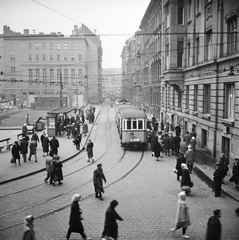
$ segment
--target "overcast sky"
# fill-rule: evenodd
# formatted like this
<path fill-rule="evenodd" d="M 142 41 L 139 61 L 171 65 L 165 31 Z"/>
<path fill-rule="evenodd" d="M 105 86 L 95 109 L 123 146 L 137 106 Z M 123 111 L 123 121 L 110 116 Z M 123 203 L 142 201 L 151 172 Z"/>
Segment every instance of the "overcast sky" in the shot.
<path fill-rule="evenodd" d="M 121 68 L 121 60 L 120 55 L 126 40 L 132 36 L 139 28 L 141 21 L 150 2 L 150 0 L 0 0 L 0 33 L 3 34 L 3 25 L 7 25 L 14 31 L 23 33 L 23 29 L 29 29 L 32 34 L 34 29 L 36 33 L 43 32 L 47 34 L 54 32 L 60 32 L 66 36 L 70 35 L 74 25 L 81 26 L 82 23 L 92 30 L 96 28 L 96 33 L 101 36 L 103 51 L 103 68 Z"/>

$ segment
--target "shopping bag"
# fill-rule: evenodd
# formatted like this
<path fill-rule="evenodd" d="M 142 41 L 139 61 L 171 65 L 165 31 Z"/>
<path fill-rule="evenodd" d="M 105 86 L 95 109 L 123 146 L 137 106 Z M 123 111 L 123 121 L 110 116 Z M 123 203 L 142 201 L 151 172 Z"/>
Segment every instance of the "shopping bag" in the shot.
<path fill-rule="evenodd" d="M 15 164 L 15 160 L 13 156 L 11 156 L 10 163 Z"/>

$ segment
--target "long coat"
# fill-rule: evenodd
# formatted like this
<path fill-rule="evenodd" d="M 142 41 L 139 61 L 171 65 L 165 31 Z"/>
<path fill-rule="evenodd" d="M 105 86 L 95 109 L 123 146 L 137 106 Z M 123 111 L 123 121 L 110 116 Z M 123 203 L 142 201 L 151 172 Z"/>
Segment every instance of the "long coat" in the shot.
<path fill-rule="evenodd" d="M 187 151 L 185 155 L 186 159 L 186 164 L 189 165 L 193 165 L 194 163 L 194 153 L 191 149 L 191 151 Z"/>
<path fill-rule="evenodd" d="M 219 167 L 214 171 L 213 176 L 213 181 L 214 179 L 213 183 L 215 192 L 215 196 L 219 196 L 221 193 L 221 189 L 222 179 L 224 175 L 224 174 L 221 168 Z"/>
<path fill-rule="evenodd" d="M 96 194 L 97 193 L 104 192 L 103 185 L 103 179 L 106 183 L 106 179 L 104 175 L 103 170 L 96 169 L 93 174 L 93 182 Z"/>
<path fill-rule="evenodd" d="M 49 151 L 49 146 L 50 142 L 48 138 L 49 137 L 44 137 L 42 141 L 43 152 L 46 153 L 50 152 Z"/>
<path fill-rule="evenodd" d="M 158 139 L 156 137 L 153 149 L 154 155 L 156 158 L 160 157 L 160 154 L 162 150 L 162 148 L 159 142 L 158 143 Z"/>
<path fill-rule="evenodd" d="M 21 154 L 27 154 L 28 152 L 28 144 L 29 146 L 28 141 L 24 140 L 22 140 L 20 144 L 21 150 Z"/>
<path fill-rule="evenodd" d="M 232 171 L 233 175 L 232 176 L 229 180 L 231 182 L 233 182 L 237 185 L 239 185 L 239 162 L 235 162 L 233 165 L 233 169 Z"/>
<path fill-rule="evenodd" d="M 109 207 L 106 212 L 105 216 L 104 229 L 102 234 L 103 236 L 107 236 L 111 237 L 115 239 L 118 237 L 118 225 L 116 220 L 124 220 L 121 217 L 115 210 L 112 206 L 109 206 Z"/>
<path fill-rule="evenodd" d="M 190 174 L 188 169 L 182 169 L 182 176 L 181 183 L 181 187 L 185 186 L 189 186 L 190 188 L 191 184 L 191 179 Z"/>
<path fill-rule="evenodd" d="M 218 217 L 214 216 L 213 216 L 211 217 L 210 217 L 207 224 L 206 239 L 207 240 L 221 240 L 221 223 Z"/>
<path fill-rule="evenodd" d="M 30 154 L 33 155 L 37 154 L 36 153 L 37 146 L 37 142 L 33 140 L 31 140 L 29 146 L 30 150 Z"/>
<path fill-rule="evenodd" d="M 20 152 L 20 147 L 17 143 L 17 146 L 15 143 L 12 147 L 12 150 L 11 150 L 13 158 L 16 159 L 20 159 L 20 155 L 19 150 Z"/>
<path fill-rule="evenodd" d="M 90 143 L 87 143 L 86 152 L 87 150 L 88 158 L 92 158 L 93 156 L 93 148 L 94 144 L 92 142 L 88 142 Z"/>
<path fill-rule="evenodd" d="M 176 226 L 184 228 L 187 228 L 190 224 L 190 220 L 189 215 L 188 208 L 185 201 L 185 203 L 184 203 L 180 201 L 181 202 L 178 202 L 177 210 L 176 215 Z"/>
<path fill-rule="evenodd" d="M 35 240 L 35 233 L 33 225 L 29 224 L 30 223 L 25 222 L 24 225 L 23 235 L 22 240 Z"/>
<path fill-rule="evenodd" d="M 186 160 L 184 156 L 181 156 L 176 159 L 176 164 L 175 169 L 177 170 L 177 174 L 178 176 L 182 176 L 182 170 L 181 165 L 182 163 L 186 163 Z"/>
<path fill-rule="evenodd" d="M 57 181 L 62 181 L 63 179 L 62 166 L 63 166 L 61 162 L 58 160 L 54 161 L 53 160 L 54 170 L 54 176 L 55 174 L 54 180 Z"/>
<path fill-rule="evenodd" d="M 74 201 L 71 205 L 71 210 L 69 222 L 70 227 L 71 231 L 76 233 L 80 233 L 84 232 L 84 228 L 81 221 L 82 217 L 81 218 L 82 211 L 79 206 L 79 203 L 76 201 Z"/>
<path fill-rule="evenodd" d="M 53 154 L 57 155 L 58 154 L 59 142 L 56 138 L 54 138 L 50 140 L 50 146 L 53 152 Z"/>

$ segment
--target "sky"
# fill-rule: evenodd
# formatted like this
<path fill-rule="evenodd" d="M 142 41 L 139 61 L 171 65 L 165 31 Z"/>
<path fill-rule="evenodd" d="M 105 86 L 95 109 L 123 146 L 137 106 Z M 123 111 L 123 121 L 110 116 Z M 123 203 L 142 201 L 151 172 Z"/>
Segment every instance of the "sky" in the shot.
<path fill-rule="evenodd" d="M 99 35 L 102 43 L 103 51 L 103 68 L 121 68 L 122 64 L 122 61 L 120 56 L 126 40 L 130 38 L 139 28 L 142 19 L 151 0 L 0 0 L 0 34 L 3 34 L 3 26 L 5 25 L 9 26 L 11 30 L 23 33 L 23 29 L 28 29 L 33 35 L 33 29 L 36 33 L 43 32 L 46 34 L 53 32 L 60 32 L 66 36 L 70 36 L 74 25 L 78 25 L 80 27 L 82 23 L 88 27 L 92 31 L 96 30 L 96 34 Z"/>

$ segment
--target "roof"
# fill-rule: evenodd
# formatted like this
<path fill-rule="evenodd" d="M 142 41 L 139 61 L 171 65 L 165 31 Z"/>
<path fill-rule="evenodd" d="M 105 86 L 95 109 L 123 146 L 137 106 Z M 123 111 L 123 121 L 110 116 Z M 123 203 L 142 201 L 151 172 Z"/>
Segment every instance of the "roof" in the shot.
<path fill-rule="evenodd" d="M 124 104 L 122 105 L 118 105 L 116 108 L 120 111 L 124 109 L 136 109 L 136 107 L 132 105 L 128 104 Z"/>
<path fill-rule="evenodd" d="M 125 119 L 130 118 L 136 118 L 147 119 L 147 118 L 146 114 L 142 111 L 137 109 L 122 109 L 120 112 L 120 114 L 121 118 Z"/>

